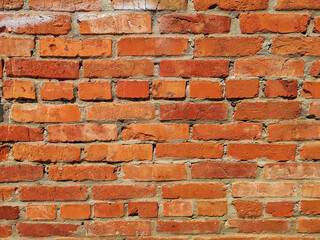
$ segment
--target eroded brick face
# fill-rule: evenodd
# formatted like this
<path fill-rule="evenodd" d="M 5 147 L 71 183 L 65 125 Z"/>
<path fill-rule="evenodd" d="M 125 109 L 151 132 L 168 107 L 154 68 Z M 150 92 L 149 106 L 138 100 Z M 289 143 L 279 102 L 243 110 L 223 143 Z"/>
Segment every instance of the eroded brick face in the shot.
<path fill-rule="evenodd" d="M 318 0 L 16 0 L 0 0 L 0 217 L 0 239 L 109 240 L 319 240 L 320 228 L 320 18 L 320 4 Z"/>

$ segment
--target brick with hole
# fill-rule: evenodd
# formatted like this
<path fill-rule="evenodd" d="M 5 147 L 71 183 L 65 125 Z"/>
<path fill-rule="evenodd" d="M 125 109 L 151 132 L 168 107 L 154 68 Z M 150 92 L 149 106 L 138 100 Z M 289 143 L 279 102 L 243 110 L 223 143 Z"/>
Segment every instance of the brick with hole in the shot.
<path fill-rule="evenodd" d="M 228 208 L 227 203 L 228 205 L 227 201 L 199 201 L 197 202 L 198 208 L 198 215 L 201 216 L 220 217 L 225 215 L 226 213 L 227 215 Z"/>
<path fill-rule="evenodd" d="M 105 202 L 98 202 L 94 204 L 94 216 L 98 218 L 110 218 L 123 217 L 124 215 L 124 203 L 122 202 L 111 203 Z"/>
<path fill-rule="evenodd" d="M 128 215 L 131 216 L 138 216 L 141 218 L 153 218 L 158 217 L 158 203 L 156 202 L 129 202 L 128 205 Z"/>
<path fill-rule="evenodd" d="M 310 75 L 316 77 L 320 77 L 320 61 L 315 61 L 313 62 L 312 63 L 310 69 Z"/>
<path fill-rule="evenodd" d="M 132 0 L 112 0 L 111 2 L 114 9 L 119 10 L 186 10 L 188 1 L 186 0 L 177 0 L 173 1 L 167 0 Z"/>
<path fill-rule="evenodd" d="M 301 92 L 301 96 L 307 98 L 315 99 L 320 98 L 320 83 L 318 82 L 305 81 L 303 85 L 302 91 Z"/>
<path fill-rule="evenodd" d="M 118 98 L 137 99 L 148 99 L 149 97 L 149 83 L 146 81 L 122 81 L 122 80 L 117 82 L 117 96 Z"/>
<path fill-rule="evenodd" d="M 313 32 L 316 33 L 320 33 L 320 18 L 319 17 L 315 17 L 317 18 L 314 18 L 314 25 Z"/>
<path fill-rule="evenodd" d="M 40 11 L 56 11 L 67 12 L 86 11 L 100 11 L 101 9 L 100 5 L 98 0 L 52 0 L 48 1 L 44 0 L 30 0 L 29 2 L 29 6 L 31 10 Z"/>
<path fill-rule="evenodd" d="M 231 18 L 229 16 L 213 15 L 204 14 L 192 15 L 172 14 L 162 15 L 159 19 L 158 17 L 158 22 L 159 30 L 161 34 L 171 33 L 186 34 L 218 34 L 229 33 L 230 29 Z"/>
<path fill-rule="evenodd" d="M 186 94 L 186 81 L 179 80 L 175 81 L 163 81 L 157 80 L 152 82 L 152 92 L 153 98 L 158 99 L 168 99 L 185 98 Z"/>
<path fill-rule="evenodd" d="M 134 34 L 151 33 L 152 29 L 152 20 L 150 15 L 146 13 L 101 13 L 99 14 L 95 13 L 90 14 L 83 14 L 79 15 L 78 20 L 80 27 L 80 34 Z"/>
<path fill-rule="evenodd" d="M 225 91 L 226 98 L 230 99 L 234 99 L 253 98 L 258 97 L 259 91 L 259 81 L 258 79 L 248 80 L 233 80 L 229 79 L 231 80 L 226 80 L 225 83 L 226 93 Z"/>
<path fill-rule="evenodd" d="M 40 204 L 30 204 L 28 205 L 27 205 L 25 210 L 26 212 L 26 217 L 27 219 L 36 220 L 55 220 L 57 215 L 57 210 L 56 205 L 49 204 L 51 205 L 45 204 L 46 205 Z"/>
<path fill-rule="evenodd" d="M 229 1 L 217 0 L 194 0 L 194 6 L 197 11 L 205 11 L 209 9 L 217 7 L 217 6 L 223 10 L 246 11 L 261 10 L 263 10 L 267 9 L 269 0 L 233 0 Z"/>
<path fill-rule="evenodd" d="M 264 93 L 266 97 L 271 98 L 275 98 L 279 97 L 286 98 L 297 98 L 298 84 L 297 80 L 267 80 L 266 83 Z"/>
<path fill-rule="evenodd" d="M 308 116 L 306 117 L 311 118 L 320 119 L 320 104 L 317 102 L 311 102 L 309 106 Z"/>
<path fill-rule="evenodd" d="M 259 201 L 249 201 L 235 200 L 237 201 L 233 201 L 232 203 L 235 208 L 237 212 L 237 216 L 245 218 L 246 217 L 258 217 L 262 215 L 263 207 L 263 203 Z"/>
<path fill-rule="evenodd" d="M 265 209 L 266 213 L 271 215 L 273 217 L 290 217 L 294 216 L 294 207 L 295 203 L 293 202 L 268 202 L 265 207 Z"/>
<path fill-rule="evenodd" d="M 112 95 L 111 84 L 108 82 L 82 82 L 78 85 L 78 89 L 79 97 L 81 100 L 90 101 L 95 101 L 110 100 L 112 99 Z"/>
<path fill-rule="evenodd" d="M 193 235 L 202 234 L 216 234 L 220 233 L 220 221 L 218 220 L 198 220 L 176 221 L 165 221 L 159 220 L 158 222 L 157 220 L 157 225 L 156 229 L 158 233 L 180 234 L 189 234 Z"/>
<path fill-rule="evenodd" d="M 193 80 L 189 82 L 190 92 L 190 98 L 199 98 L 218 99 L 222 99 L 223 97 L 223 85 L 218 82 L 206 81 L 205 80 L 199 81 L 197 80 Z"/>

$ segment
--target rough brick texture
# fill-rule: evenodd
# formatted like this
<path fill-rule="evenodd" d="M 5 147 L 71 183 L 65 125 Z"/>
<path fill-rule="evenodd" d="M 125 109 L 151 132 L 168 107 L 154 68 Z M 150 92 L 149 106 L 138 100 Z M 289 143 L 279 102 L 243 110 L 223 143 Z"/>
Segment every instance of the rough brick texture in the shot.
<path fill-rule="evenodd" d="M 318 0 L 0 0 L 0 240 L 37 240 L 250 240 L 319 240 L 320 228 L 320 19 L 320 4 Z"/>

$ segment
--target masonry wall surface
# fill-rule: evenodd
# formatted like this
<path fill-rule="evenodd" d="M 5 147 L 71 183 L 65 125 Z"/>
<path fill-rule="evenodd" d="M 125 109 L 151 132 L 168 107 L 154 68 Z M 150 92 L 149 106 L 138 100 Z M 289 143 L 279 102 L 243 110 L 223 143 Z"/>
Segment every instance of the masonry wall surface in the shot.
<path fill-rule="evenodd" d="M 0 114 L 0 239 L 42 239 L 175 240 L 319 240 L 320 228 L 320 83 L 320 2 L 315 0 L 30 0 L 0 0 L 1 107 Z"/>

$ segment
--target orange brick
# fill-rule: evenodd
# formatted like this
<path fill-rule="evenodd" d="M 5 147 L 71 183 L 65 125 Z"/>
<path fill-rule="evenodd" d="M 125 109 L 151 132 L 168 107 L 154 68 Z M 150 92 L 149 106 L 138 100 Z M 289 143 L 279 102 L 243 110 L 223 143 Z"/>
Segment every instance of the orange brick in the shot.
<path fill-rule="evenodd" d="M 289 221 L 287 220 L 276 220 L 272 219 L 268 220 L 263 220 L 243 219 L 229 219 L 226 223 L 226 227 L 229 228 L 236 228 L 238 233 L 284 233 L 289 231 Z"/>
<path fill-rule="evenodd" d="M 117 84 L 117 97 L 120 98 L 140 98 L 145 99 L 149 98 L 149 83 L 146 81 L 119 81 Z"/>
<path fill-rule="evenodd" d="M 14 0 L 7 2 L 9 1 L 1 0 L 0 3 L 0 9 L 13 10 L 21 9 L 24 3 L 23 0 Z"/>
<path fill-rule="evenodd" d="M 226 83 L 226 98 L 232 99 L 233 97 L 234 99 L 241 98 L 253 98 L 258 97 L 259 91 L 259 80 L 226 80 L 225 85 Z"/>
<path fill-rule="evenodd" d="M 29 81 L 11 80 L 3 80 L 3 84 L 2 88 L 3 96 L 6 99 L 20 99 L 18 98 L 25 99 L 36 99 L 36 95 L 35 88 L 33 82 Z"/>
<path fill-rule="evenodd" d="M 15 192 L 16 188 L 14 187 L 0 187 L 0 201 L 5 200 L 7 200 L 11 198 L 11 197 Z"/>
<path fill-rule="evenodd" d="M 296 221 L 297 225 L 296 230 L 297 233 L 320 233 L 320 219 L 297 219 Z"/>
<path fill-rule="evenodd" d="M 64 11 L 68 12 L 83 11 L 100 11 L 101 9 L 100 5 L 98 0 L 45 0 L 29 0 L 29 5 L 31 10 L 42 11 Z"/>
<path fill-rule="evenodd" d="M 82 100 L 89 100 L 87 101 L 94 100 L 111 100 L 112 98 L 111 86 L 109 82 L 83 82 L 78 85 L 79 97 Z"/>
<path fill-rule="evenodd" d="M 294 202 L 268 202 L 265 207 L 265 210 L 267 214 L 271 214 L 273 218 L 274 217 L 290 217 L 294 216 Z"/>
<path fill-rule="evenodd" d="M 205 11 L 212 7 L 213 6 L 217 6 L 222 9 L 225 10 L 245 11 L 258 10 L 262 10 L 267 9 L 268 5 L 268 0 L 232 0 L 228 1 L 218 0 L 193 0 L 194 6 L 197 11 Z"/>
<path fill-rule="evenodd" d="M 316 2 L 317 3 L 311 3 L 310 1 L 306 0 L 279 0 L 277 6 L 274 8 L 277 10 L 293 10 L 312 9 L 320 9 L 320 3 Z"/>
<path fill-rule="evenodd" d="M 65 204 L 61 206 L 60 210 L 60 214 L 61 218 L 72 219 L 89 219 L 91 214 L 91 206 L 88 204 Z"/>
<path fill-rule="evenodd" d="M 43 100 L 60 100 L 62 99 L 71 100 L 74 98 L 73 89 L 73 84 L 71 83 L 67 83 L 61 82 L 57 83 L 53 82 L 45 82 L 43 86 L 43 87 L 40 88 L 40 93 L 42 101 Z"/>
<path fill-rule="evenodd" d="M 198 201 L 198 214 L 199 216 L 203 216 L 220 217 L 225 215 L 226 214 L 227 214 L 228 209 L 227 205 L 227 201 Z"/>
<path fill-rule="evenodd" d="M 156 202 L 129 202 L 128 205 L 128 215 L 131 216 L 138 216 L 141 218 L 149 218 L 158 217 L 158 203 Z"/>
<path fill-rule="evenodd" d="M 219 82 L 205 81 L 199 81 L 193 80 L 189 82 L 190 90 L 190 97 L 193 98 L 202 98 L 217 99 L 221 99 L 223 96 L 223 87 Z"/>
<path fill-rule="evenodd" d="M 101 202 L 99 202 L 94 204 L 94 216 L 100 218 L 106 218 L 123 217 L 124 215 L 124 204 L 123 202 L 109 203 Z"/>
<path fill-rule="evenodd" d="M 281 97 L 288 98 L 293 98 L 297 97 L 298 86 L 298 82 L 295 80 L 267 80 L 266 83 L 264 92 L 266 97 L 273 98 Z"/>
<path fill-rule="evenodd" d="M 17 225 L 16 223 L 17 231 L 20 237 L 39 237 L 58 236 L 73 236 L 80 226 L 80 225 L 76 224 L 58 223 L 18 223 Z"/>
<path fill-rule="evenodd" d="M 238 201 L 233 201 L 232 203 L 234 206 L 237 212 L 237 216 L 240 217 L 258 217 L 262 215 L 263 205 L 263 203 L 259 201 L 246 201 L 236 200 Z"/>
<path fill-rule="evenodd" d="M 185 0 L 174 0 L 176 1 L 164 0 L 159 1 L 149 0 L 140 1 L 134 0 L 135 1 L 129 0 L 112 0 L 112 5 L 114 9 L 119 10 L 125 9 L 128 10 L 181 10 L 186 10 L 187 8 L 187 1 Z"/>
<path fill-rule="evenodd" d="M 0 182 L 11 182 L 30 181 L 34 181 L 38 180 L 43 177 L 43 174 L 44 170 L 42 166 L 17 165 L 15 166 L 1 166 L 0 169 L 1 174 L 0 177 Z"/>
<path fill-rule="evenodd" d="M 0 162 L 4 161 L 8 161 L 10 150 L 12 148 L 8 147 L 10 146 L 0 145 Z"/>
<path fill-rule="evenodd" d="M 180 234 L 218 234 L 220 231 L 220 221 L 218 220 L 207 220 L 203 221 L 199 220 L 189 220 L 187 221 L 178 222 L 176 221 L 157 221 L 157 225 L 156 229 L 158 233 Z"/>
<path fill-rule="evenodd" d="M 30 57 L 35 46 L 35 42 L 33 38 L 16 38 L 0 37 L 0 56 L 15 57 Z"/>
<path fill-rule="evenodd" d="M 193 206 L 192 202 L 188 201 L 184 201 L 174 200 L 172 201 L 163 203 L 163 216 L 168 217 L 172 216 L 189 217 L 193 215 Z"/>
<path fill-rule="evenodd" d="M 184 81 L 153 81 L 152 86 L 152 94 L 154 98 L 159 99 L 163 98 L 166 99 L 185 98 L 186 86 L 186 82 Z"/>
<path fill-rule="evenodd" d="M 26 217 L 27 219 L 38 220 L 55 220 L 57 214 L 56 205 L 44 205 L 32 204 L 26 206 Z"/>

